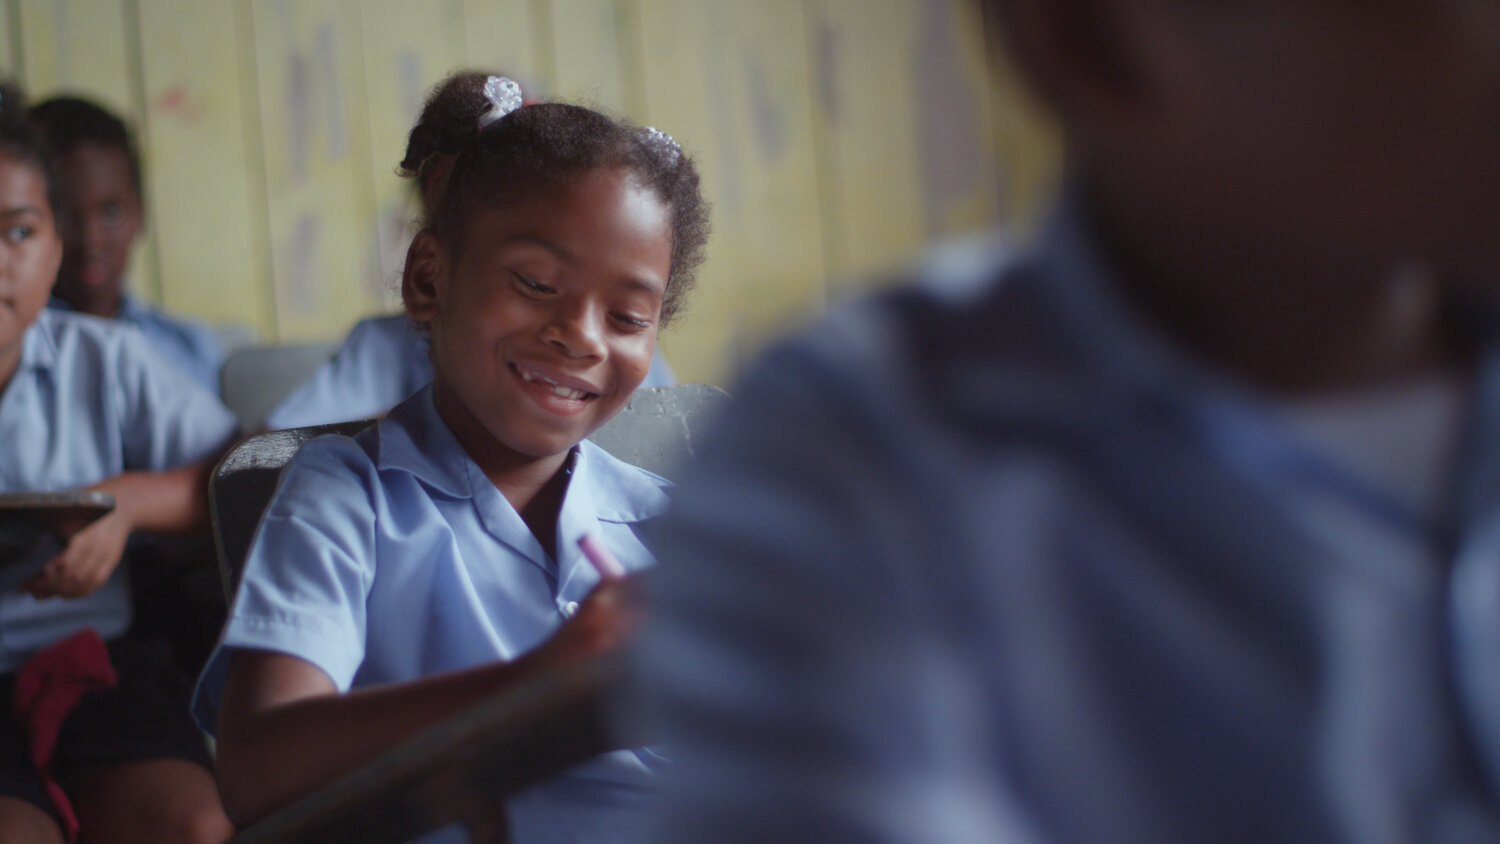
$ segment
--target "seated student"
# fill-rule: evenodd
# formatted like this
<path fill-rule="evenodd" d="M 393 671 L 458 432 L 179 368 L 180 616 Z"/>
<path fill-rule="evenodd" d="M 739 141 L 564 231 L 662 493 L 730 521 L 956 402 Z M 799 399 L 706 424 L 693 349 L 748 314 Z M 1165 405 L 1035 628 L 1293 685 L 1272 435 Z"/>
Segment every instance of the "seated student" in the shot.
<path fill-rule="evenodd" d="M 1462 842 L 1500 840 L 1500 533 L 1500 391 L 1494 294 L 1500 271 L 1500 4 L 1472 0 L 992 0 L 1020 65 L 1061 118 L 1070 164 L 1068 186 L 1048 228 L 1025 254 L 981 251 L 928 264 L 913 285 L 851 305 L 768 353 L 739 383 L 735 410 L 677 490 L 661 536 L 643 664 L 654 673 L 672 759 L 661 842 Z"/>
<path fill-rule="evenodd" d="M 408 250 L 402 289 L 407 312 L 426 330 L 435 379 L 358 436 L 315 439 L 291 461 L 257 532 L 223 639 L 200 680 L 194 707 L 201 726 L 217 734 L 219 785 L 232 819 L 251 821 L 549 664 L 615 648 L 633 625 L 618 582 L 603 583 L 579 552 L 579 538 L 594 532 L 634 572 L 652 561 L 634 530 L 666 507 L 665 480 L 617 460 L 584 439 L 623 406 L 648 372 L 659 330 L 682 306 L 707 237 L 707 214 L 694 165 L 671 139 L 575 106 L 547 103 L 524 106 L 513 82 L 466 72 L 437 87 L 410 136 L 403 172 L 439 181 L 428 218 Z M 615 752 L 528 792 L 509 806 L 515 842 L 620 841 L 653 788 L 657 759 L 649 750 Z"/>
<path fill-rule="evenodd" d="M 0 569 L 0 704 L 18 717 L 0 721 L 0 841 L 61 842 L 77 820 L 85 841 L 219 842 L 231 831 L 218 801 L 204 743 L 187 712 L 191 680 L 174 666 L 169 648 L 122 637 L 132 621 L 132 600 L 121 556 L 132 531 L 183 532 L 207 527 L 205 490 L 209 461 L 235 433 L 235 420 L 217 399 L 161 360 L 135 331 L 90 316 L 44 309 L 63 252 L 53 213 L 55 188 L 42 138 L 28 118 L 21 91 L 0 85 L 0 220 L 4 221 L 0 281 L 0 492 L 34 492 L 89 488 L 113 493 L 114 510 L 71 536 L 58 554 L 35 570 L 13 565 Z M 45 687 L 46 669 L 90 668 L 99 686 L 70 709 L 21 690 Z M 35 760 L 65 711 L 49 763 L 40 774 Z"/>
<path fill-rule="evenodd" d="M 321 366 L 311 378 L 281 401 L 267 416 L 262 427 L 278 429 L 378 417 L 431 381 L 433 373 L 420 326 L 404 313 L 362 319 L 351 330 L 336 354 Z M 658 349 L 641 387 L 665 386 L 676 383 L 670 369 Z"/>
<path fill-rule="evenodd" d="M 42 124 L 60 175 L 66 223 L 63 227 L 64 255 L 50 306 L 115 319 L 136 326 L 165 358 L 216 395 L 219 391 L 219 373 L 224 355 L 214 330 L 205 325 L 168 315 L 124 292 L 126 267 L 132 247 L 143 225 L 140 165 L 133 140 L 122 120 L 90 101 L 62 96 L 35 105 L 32 116 Z"/>

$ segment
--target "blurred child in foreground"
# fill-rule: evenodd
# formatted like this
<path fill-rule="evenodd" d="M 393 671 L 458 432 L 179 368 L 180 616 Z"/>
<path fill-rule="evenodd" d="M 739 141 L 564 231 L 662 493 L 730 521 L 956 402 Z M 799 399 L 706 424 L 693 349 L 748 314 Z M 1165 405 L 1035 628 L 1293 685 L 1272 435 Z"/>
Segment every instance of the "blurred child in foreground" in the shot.
<path fill-rule="evenodd" d="M 994 0 L 988 4 L 1026 75 L 1062 120 L 1070 177 L 1051 222 L 1032 249 L 1013 259 L 980 253 L 923 267 L 910 287 L 851 306 L 770 352 L 738 385 L 735 411 L 682 487 L 660 544 L 659 620 L 644 662 L 655 675 L 676 766 L 662 841 L 1095 842 L 1497 841 L 1496 782 L 1500 782 L 1500 348 L 1491 307 L 1500 253 L 1500 5 L 1486 0 Z"/>

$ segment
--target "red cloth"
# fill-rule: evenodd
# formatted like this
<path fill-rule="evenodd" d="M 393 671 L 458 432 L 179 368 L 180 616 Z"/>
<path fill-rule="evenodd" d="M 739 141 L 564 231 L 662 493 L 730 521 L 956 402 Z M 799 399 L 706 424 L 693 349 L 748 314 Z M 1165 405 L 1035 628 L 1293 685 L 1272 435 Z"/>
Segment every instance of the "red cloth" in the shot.
<path fill-rule="evenodd" d="M 78 821 L 67 796 L 52 775 L 51 764 L 59 732 L 67 716 L 83 696 L 89 692 L 114 686 L 118 680 L 105 644 L 96 631 L 87 628 L 33 655 L 18 673 L 13 693 L 12 712 L 16 722 L 28 738 L 31 759 L 62 820 L 66 841 L 73 844 L 77 841 Z"/>

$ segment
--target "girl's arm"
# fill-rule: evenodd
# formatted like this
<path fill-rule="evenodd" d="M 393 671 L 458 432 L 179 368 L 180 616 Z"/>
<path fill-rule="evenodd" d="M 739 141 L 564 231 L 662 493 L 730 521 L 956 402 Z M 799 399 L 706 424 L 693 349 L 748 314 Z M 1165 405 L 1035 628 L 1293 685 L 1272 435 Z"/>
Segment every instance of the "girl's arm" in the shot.
<path fill-rule="evenodd" d="M 71 536 L 60 553 L 45 564 L 40 572 L 22 584 L 19 588 L 37 598 L 57 596 L 75 598 L 91 593 L 105 582 L 119 564 L 129 535 L 135 530 L 179 534 L 201 531 L 208 527 L 208 511 L 205 491 L 213 460 L 204 460 L 161 472 L 124 472 L 89 488 L 113 493 L 116 508 Z"/>
<path fill-rule="evenodd" d="M 569 620 L 539 647 L 511 662 L 490 664 L 401 683 L 358 689 L 341 694 L 324 671 L 299 657 L 263 650 L 239 649 L 232 654 L 217 725 L 217 779 L 225 810 L 238 827 L 250 823 L 356 768 L 418 732 L 484 700 L 552 665 L 619 648 L 639 619 L 629 582 L 610 582 L 597 587 Z"/>

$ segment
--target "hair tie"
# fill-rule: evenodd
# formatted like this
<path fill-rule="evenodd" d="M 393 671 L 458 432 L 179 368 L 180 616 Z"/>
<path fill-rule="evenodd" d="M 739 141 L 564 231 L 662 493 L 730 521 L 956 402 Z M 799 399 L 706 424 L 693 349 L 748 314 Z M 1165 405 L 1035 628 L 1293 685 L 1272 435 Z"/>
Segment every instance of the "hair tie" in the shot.
<path fill-rule="evenodd" d="M 681 156 L 681 147 L 670 135 L 653 127 L 646 127 L 642 130 L 647 144 L 663 146 L 674 161 Z"/>
<path fill-rule="evenodd" d="M 521 106 L 523 101 L 520 86 L 514 80 L 504 77 L 488 76 L 483 89 L 483 94 L 488 103 L 487 108 L 478 116 L 478 127 L 483 129 Z"/>

